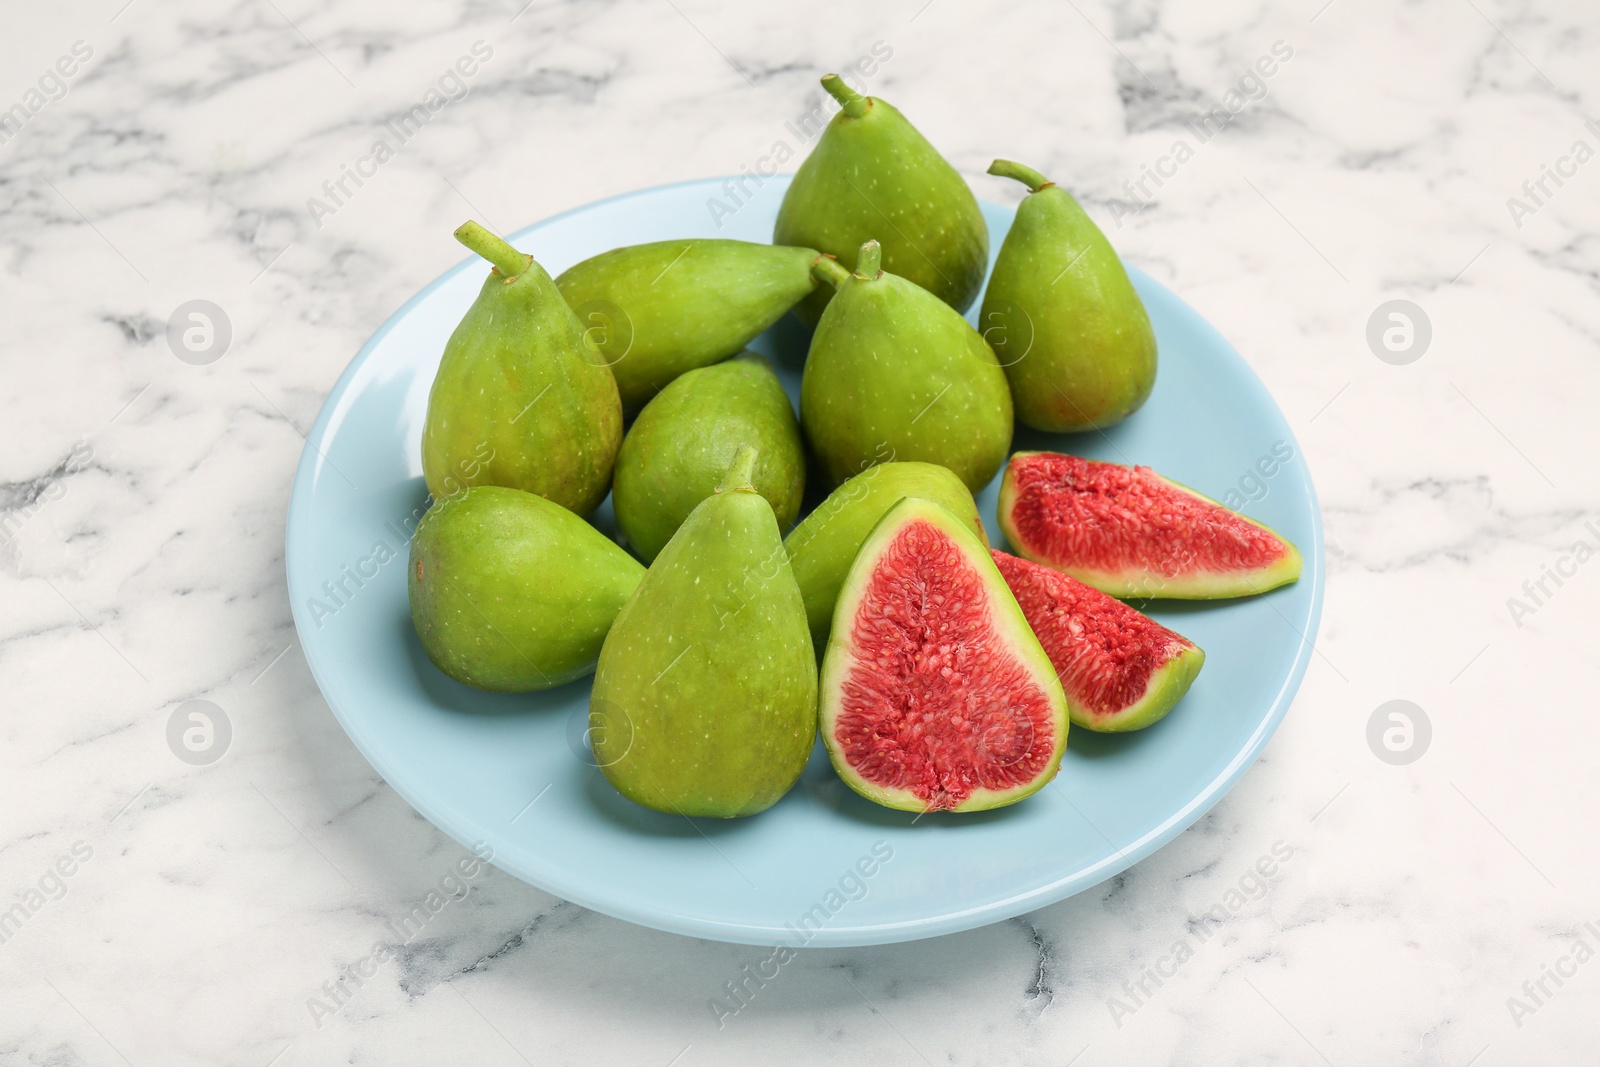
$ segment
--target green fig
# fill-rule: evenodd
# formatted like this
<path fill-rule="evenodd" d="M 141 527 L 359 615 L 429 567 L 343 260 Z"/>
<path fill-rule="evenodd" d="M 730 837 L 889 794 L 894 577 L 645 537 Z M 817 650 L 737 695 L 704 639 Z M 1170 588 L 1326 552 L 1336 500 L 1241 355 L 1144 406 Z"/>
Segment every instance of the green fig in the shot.
<path fill-rule="evenodd" d="M 606 496 L 622 434 L 622 412 L 613 376 L 585 338 L 582 326 L 539 263 L 471 220 L 454 232 L 457 239 L 494 265 L 479 294 L 448 341 L 430 393 L 422 440 L 423 471 L 430 494 L 439 499 L 472 485 L 489 484 L 524 490 L 552 500 L 584 517 Z"/>
<path fill-rule="evenodd" d="M 1001 246 L 982 307 L 980 323 L 1010 382 L 1018 420 L 1041 431 L 1062 432 L 1105 428 L 1120 422 L 1140 407 L 1152 392 L 1157 369 L 1157 342 L 1146 311 L 1121 262 L 1105 236 L 1069 193 L 1026 165 L 996 159 L 988 173 L 1022 181 L 1031 188 Z"/>
<path fill-rule="evenodd" d="M 497 486 L 477 486 L 437 501 L 418 523 L 409 552 L 408 589 L 413 625 L 430 660 L 449 677 L 480 689 L 511 692 L 544 690 L 592 672 L 611 624 L 644 577 L 644 568 L 631 556 L 568 509 L 535 494 Z"/>
<path fill-rule="evenodd" d="M 775 243 L 804 245 L 834 256 L 848 268 L 854 268 L 859 247 L 874 236 L 883 242 L 883 268 L 920 286 L 960 312 L 965 312 L 980 290 L 988 263 L 988 230 L 976 198 L 963 178 L 901 113 L 882 99 L 861 96 L 832 73 L 821 82 L 841 106 L 794 177 L 780 206 L 774 231 Z M 797 311 L 806 322 L 815 324 L 833 294 L 822 290 L 806 299 Z"/>
<path fill-rule="evenodd" d="M 960 479 L 945 467 L 919 462 L 888 462 L 869 468 L 840 485 L 789 534 L 784 543 L 805 604 L 814 644 L 819 651 L 825 646 L 837 598 L 856 555 L 874 526 L 901 498 L 919 498 L 939 504 L 969 528 L 987 548 L 988 540 L 971 493 Z"/>
<path fill-rule="evenodd" d="M 992 478 L 1006 458 L 1012 435 L 1012 402 L 1007 380 L 988 344 L 960 314 L 918 286 L 880 268 L 878 242 L 869 240 L 861 249 L 852 274 L 831 259 L 821 259 L 812 270 L 838 289 L 814 332 L 803 376 L 800 407 L 802 425 L 831 487 L 869 466 L 891 459 L 925 461 L 948 467 L 975 493 Z"/>
<path fill-rule="evenodd" d="M 816 737 L 817 666 L 800 592 L 794 581 L 771 508 L 753 486 L 756 450 L 743 445 L 715 493 L 699 504 L 658 556 L 607 636 L 597 670 L 590 703 L 590 737 L 596 762 L 617 791 L 648 808 L 688 816 L 733 817 L 757 813 L 775 804 L 800 776 Z"/>
<path fill-rule="evenodd" d="M 575 311 L 615 377 L 625 411 L 631 415 L 680 373 L 719 362 L 737 353 L 818 286 L 809 269 L 820 253 L 811 249 L 716 239 L 686 239 L 621 247 L 580 262 L 557 277 L 556 286 Z"/>
<path fill-rule="evenodd" d="M 647 561 L 653 560 L 696 506 L 711 495 L 742 443 L 753 446 L 759 454 L 752 482 L 772 508 L 780 530 L 787 530 L 799 512 L 804 488 L 804 458 L 798 422 L 786 393 L 767 360 L 752 352 L 719 364 L 690 371 L 675 379 L 646 405 L 628 432 L 618 456 L 613 491 L 613 504 L 618 524 L 636 553 Z"/>

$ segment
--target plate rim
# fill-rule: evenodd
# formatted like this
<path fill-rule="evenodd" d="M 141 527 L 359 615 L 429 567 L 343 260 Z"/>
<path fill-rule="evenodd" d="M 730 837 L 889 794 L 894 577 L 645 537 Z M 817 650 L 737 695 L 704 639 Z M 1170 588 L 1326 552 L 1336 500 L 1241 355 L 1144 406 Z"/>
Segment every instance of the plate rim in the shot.
<path fill-rule="evenodd" d="M 1309 462 L 1281 406 L 1244 356 L 1208 320 L 1170 288 L 1124 259 L 1127 270 L 1171 298 L 1189 320 L 1222 347 L 1271 402 L 1297 455 L 1302 457 L 1307 501 L 1314 519 L 1301 581 L 1310 581 L 1311 598 L 1307 625 L 1269 711 L 1230 762 L 1203 789 L 1132 844 L 1049 883 L 996 900 L 918 918 L 868 924 L 830 924 L 814 932 L 805 947 L 855 947 L 902 942 L 952 934 L 1000 922 L 1067 899 L 1117 876 L 1171 842 L 1226 796 L 1256 761 L 1283 721 L 1308 669 L 1320 628 L 1326 581 L 1323 517 Z M 443 820 L 387 767 L 365 735 L 329 697 L 321 651 L 305 639 L 312 628 L 295 589 L 296 531 L 307 511 L 318 464 L 327 462 L 323 447 L 337 404 L 380 343 L 423 300 L 480 259 L 469 254 L 407 299 L 364 342 L 325 395 L 296 466 L 285 523 L 284 572 L 296 635 L 321 697 L 357 750 L 391 789 L 441 833 L 469 849 L 489 838 L 466 839 L 461 829 L 480 829 L 472 818 Z M 600 899 L 584 889 L 496 854 L 488 862 L 521 881 L 566 901 L 640 926 L 686 936 L 753 945 L 771 945 L 790 940 L 787 928 L 727 922 Z M 513 244 L 564 218 L 628 200 L 690 186 L 718 187 L 732 175 L 673 182 L 629 191 L 569 208 L 506 234 Z M 1015 207 L 979 199 L 986 206 L 1015 216 Z M 765 184 L 787 184 L 793 173 L 779 173 Z"/>

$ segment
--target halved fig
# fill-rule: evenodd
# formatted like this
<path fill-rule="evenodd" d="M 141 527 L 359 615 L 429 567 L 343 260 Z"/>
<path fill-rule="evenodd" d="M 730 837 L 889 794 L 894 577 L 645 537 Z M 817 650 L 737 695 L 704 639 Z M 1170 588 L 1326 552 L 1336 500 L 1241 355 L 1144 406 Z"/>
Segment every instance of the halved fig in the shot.
<path fill-rule="evenodd" d="M 933 502 L 907 497 L 888 510 L 863 543 L 837 601 L 819 688 L 821 732 L 836 771 L 856 792 L 887 807 L 913 811 L 978 811 L 1015 803 L 1042 788 L 1059 770 L 1069 723 L 1066 699 L 1054 670 L 983 543 L 955 516 Z"/>
<path fill-rule="evenodd" d="M 1068 574 L 1101 591 L 1120 598 L 1216 599 L 1261 593 L 1298 579 L 1302 560 L 1296 547 L 1271 529 L 1143 466 L 1131 467 L 1050 452 L 1018 452 L 1009 461 L 1001 486 L 998 518 L 1005 535 L 1021 556 Z"/>
<path fill-rule="evenodd" d="M 1164 717 L 1189 689 L 1204 663 L 1205 654 L 1197 645 L 1133 608 L 1058 571 L 997 550 L 991 554 L 1029 624 L 1055 668 L 1067 699 L 1071 722 L 1097 732 L 1127 732 L 1148 726 Z"/>

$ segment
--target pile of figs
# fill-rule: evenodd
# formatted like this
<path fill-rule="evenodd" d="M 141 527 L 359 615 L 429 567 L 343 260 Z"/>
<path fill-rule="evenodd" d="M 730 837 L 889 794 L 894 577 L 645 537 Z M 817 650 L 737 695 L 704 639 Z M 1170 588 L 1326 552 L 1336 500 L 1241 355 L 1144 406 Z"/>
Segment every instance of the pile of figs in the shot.
<path fill-rule="evenodd" d="M 1148 315 L 1114 250 L 1070 194 L 1031 168 L 1000 159 L 989 170 L 1029 186 L 990 275 L 977 331 L 963 318 L 984 283 L 990 236 L 968 184 L 895 108 L 828 75 L 822 82 L 840 107 L 787 189 L 770 244 L 694 238 L 614 248 L 552 278 L 535 260 L 472 221 L 455 235 L 493 267 L 446 346 L 430 396 L 421 452 L 431 505 L 414 534 L 407 577 L 413 623 L 426 654 L 443 673 L 469 686 L 512 693 L 548 689 L 592 674 L 589 739 L 595 762 L 619 793 L 663 813 L 732 818 L 773 806 L 797 781 L 820 734 L 838 776 L 870 801 L 913 812 L 981 810 L 1017 802 L 1057 774 L 1070 722 L 1095 731 L 1137 730 L 1162 718 L 1187 691 L 1205 660 L 1200 648 L 1122 601 L 1133 598 L 1224 598 L 1262 592 L 1298 578 L 1300 554 L 1275 532 L 1151 471 L 1054 452 L 1010 452 L 1015 422 L 1053 433 L 1113 426 L 1143 405 L 1155 383 L 1158 345 Z M 745 347 L 790 311 L 812 330 L 796 411 L 770 363 Z M 1004 469 L 998 522 L 1015 554 L 992 550 L 972 496 Z M 609 492 L 621 544 L 586 521 Z M 807 482 L 823 500 L 802 517 Z"/>

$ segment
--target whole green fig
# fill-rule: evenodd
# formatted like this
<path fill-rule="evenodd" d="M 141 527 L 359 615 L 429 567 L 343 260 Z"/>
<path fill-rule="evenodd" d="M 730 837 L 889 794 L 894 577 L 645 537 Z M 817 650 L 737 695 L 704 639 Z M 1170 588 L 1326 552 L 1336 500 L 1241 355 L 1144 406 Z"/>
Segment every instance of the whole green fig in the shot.
<path fill-rule="evenodd" d="M 579 318 L 615 377 L 625 412 L 634 413 L 678 374 L 732 357 L 818 286 L 809 269 L 820 253 L 808 248 L 775 246 L 734 240 L 696 238 L 643 244 L 614 249 L 579 263 L 557 277 L 555 284 Z"/>
<path fill-rule="evenodd" d="M 430 392 L 422 439 L 423 472 L 431 495 L 439 499 L 472 485 L 499 485 L 534 493 L 587 516 L 607 494 L 622 433 L 622 411 L 613 376 L 584 338 L 583 329 L 539 263 L 470 220 L 455 232 L 457 239 L 495 264 L 476 299 L 448 341 Z"/>
<path fill-rule="evenodd" d="M 980 208 L 966 181 L 898 110 L 879 98 L 861 96 L 832 73 L 821 84 L 842 105 L 788 187 L 775 224 L 774 242 L 806 246 L 834 256 L 847 268 L 855 268 L 858 249 L 875 236 L 882 244 L 883 268 L 925 289 L 961 313 L 969 307 L 979 291 L 988 263 L 988 230 Z M 797 311 L 805 321 L 815 324 L 832 295 L 824 289 L 807 298 Z"/>
<path fill-rule="evenodd" d="M 477 688 L 513 692 L 541 690 L 569 682 L 593 670 L 607 632 L 644 575 L 644 567 L 574 513 L 538 495 L 498 486 L 477 486 L 435 502 L 419 521 L 411 546 L 407 585 L 414 627 L 430 660 L 450 677 Z"/>
<path fill-rule="evenodd" d="M 618 457 L 613 490 L 613 505 L 619 526 L 636 552 L 647 561 L 652 561 L 696 506 L 713 492 L 741 445 L 753 445 L 758 454 L 752 483 L 772 507 L 780 530 L 787 530 L 799 511 L 804 489 L 804 458 L 798 422 L 788 397 L 768 362 L 759 355 L 749 353 L 716 365 L 689 371 L 674 380 L 648 403 L 626 435 Z"/>
<path fill-rule="evenodd" d="M 1157 342 L 1145 309 L 1113 247 L 1071 195 L 1030 168 L 1007 160 L 996 160 L 988 172 L 1022 181 L 1030 187 L 1002 244 L 978 320 L 1009 379 L 1018 419 L 1029 426 L 1052 433 L 1111 427 L 1138 409 L 1152 392 L 1157 370 Z"/>
<path fill-rule="evenodd" d="M 890 459 L 924 461 L 949 468 L 975 493 L 993 477 L 1007 456 L 1013 430 L 1011 389 L 990 347 L 959 313 L 920 287 L 879 268 L 879 247 L 873 240 L 862 246 L 854 274 L 827 258 L 812 269 L 838 288 L 813 335 L 801 385 L 801 423 L 830 487 L 870 466 Z"/>
<path fill-rule="evenodd" d="M 756 457 L 750 446 L 741 446 L 731 469 L 714 494 L 700 503 L 664 548 L 617 619 L 602 649 L 590 703 L 590 737 L 596 762 L 616 790 L 640 804 L 674 815 L 727 817 L 755 814 L 775 804 L 800 776 L 816 738 L 817 666 L 800 592 L 795 583 L 771 508 L 751 483 Z"/>

